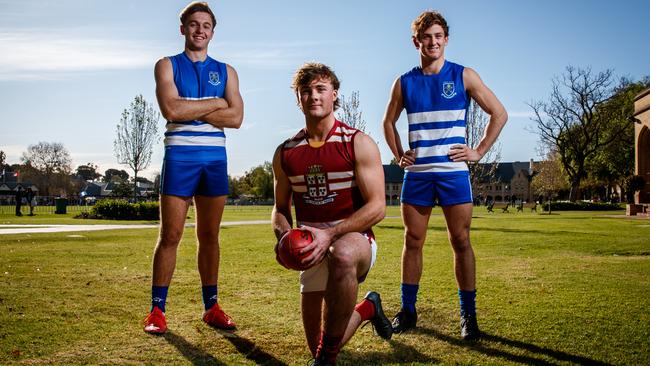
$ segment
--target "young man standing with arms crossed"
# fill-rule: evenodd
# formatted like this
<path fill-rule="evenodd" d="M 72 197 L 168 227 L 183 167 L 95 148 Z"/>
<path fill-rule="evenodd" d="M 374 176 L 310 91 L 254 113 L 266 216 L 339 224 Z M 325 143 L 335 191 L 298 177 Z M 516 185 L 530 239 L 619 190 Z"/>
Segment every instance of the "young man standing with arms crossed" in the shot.
<path fill-rule="evenodd" d="M 224 128 L 240 128 L 243 118 L 243 103 L 239 90 L 238 76 L 235 69 L 208 56 L 208 45 L 214 34 L 216 18 L 206 2 L 192 2 L 182 11 L 180 17 L 180 31 L 185 39 L 184 52 L 158 61 L 155 67 L 156 95 L 163 116 L 167 121 L 165 137 L 165 154 L 161 176 L 161 195 L 160 200 L 161 222 L 160 234 L 153 257 L 152 300 L 151 312 L 144 320 L 144 331 L 150 333 L 164 333 L 167 327 L 164 313 L 168 287 L 171 281 L 176 262 L 177 248 L 182 236 L 188 209 L 193 197 L 196 208 L 196 231 L 199 244 L 197 256 L 205 309 L 203 320 L 210 325 L 222 329 L 235 329 L 235 323 L 222 311 L 217 301 L 217 289 L 219 262 L 219 228 L 228 190 L 227 163 Z"/>
<path fill-rule="evenodd" d="M 383 125 L 386 141 L 399 164 L 405 171 L 401 201 L 405 233 L 402 257 L 402 308 L 393 321 L 393 332 L 400 333 L 416 327 L 417 317 L 415 306 L 422 270 L 422 251 L 432 207 L 437 203 L 442 207 L 447 225 L 448 237 L 454 252 L 454 266 L 460 302 L 461 322 L 461 336 L 467 340 L 477 339 L 480 335 L 475 312 L 476 281 L 474 253 L 470 243 L 470 227 L 473 205 L 467 162 L 477 162 L 493 145 L 507 120 L 507 114 L 502 104 L 474 70 L 445 60 L 444 53 L 449 34 L 446 20 L 438 12 L 424 11 L 412 24 L 412 41 L 420 56 L 420 66 L 395 79 L 383 121 Z M 466 111 L 472 98 L 490 117 L 484 136 L 475 148 L 467 146 L 465 141 L 466 121 Z M 403 109 L 407 111 L 409 127 L 409 150 L 404 153 L 396 126 L 397 121 Z"/>
<path fill-rule="evenodd" d="M 391 339 L 392 328 L 382 309 L 379 293 L 369 292 L 363 301 L 355 306 L 359 283 L 363 281 L 373 264 L 376 254 L 376 245 L 371 228 L 385 216 L 385 200 L 383 170 L 378 149 L 373 140 L 362 132 L 335 119 L 334 111 L 338 106 L 339 80 L 328 66 L 317 63 L 307 63 L 294 74 L 293 86 L 300 107 L 305 116 L 305 128 L 277 148 L 273 161 L 275 204 L 272 216 L 273 229 L 279 240 L 292 226 L 291 202 L 295 205 L 297 224 L 312 233 L 314 240 L 302 252 L 314 251 L 302 262 L 314 266 L 300 273 L 302 318 L 308 346 L 315 359 L 313 365 L 334 365 L 340 349 L 351 337 L 363 321 L 370 320 L 378 334 L 385 339 Z"/>

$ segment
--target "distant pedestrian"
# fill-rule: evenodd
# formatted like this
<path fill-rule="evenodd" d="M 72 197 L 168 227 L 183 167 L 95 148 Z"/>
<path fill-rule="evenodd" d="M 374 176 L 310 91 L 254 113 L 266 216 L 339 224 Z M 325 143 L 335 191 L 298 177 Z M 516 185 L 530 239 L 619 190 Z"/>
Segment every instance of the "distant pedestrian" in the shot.
<path fill-rule="evenodd" d="M 27 203 L 29 207 L 29 216 L 34 216 L 33 209 L 34 211 L 35 199 L 35 195 L 30 186 L 26 190 L 25 196 Z"/>
<path fill-rule="evenodd" d="M 22 216 L 21 209 L 22 201 L 24 193 L 23 190 L 22 186 L 18 186 L 15 193 L 15 215 L 18 216 Z"/>

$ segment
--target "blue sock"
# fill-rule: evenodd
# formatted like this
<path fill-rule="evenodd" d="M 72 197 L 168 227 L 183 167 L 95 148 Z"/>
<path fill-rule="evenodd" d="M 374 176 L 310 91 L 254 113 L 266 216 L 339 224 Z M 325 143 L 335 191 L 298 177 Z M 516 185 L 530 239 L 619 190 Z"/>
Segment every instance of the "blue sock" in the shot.
<path fill-rule="evenodd" d="M 165 307 L 166 299 L 168 291 L 168 286 L 152 286 L 152 311 L 154 306 L 158 307 L 159 308 L 164 312 L 165 312 Z"/>
<path fill-rule="evenodd" d="M 401 295 L 402 309 L 404 309 L 411 313 L 415 313 L 416 311 L 415 304 L 417 300 L 417 295 L 419 288 L 419 284 L 408 284 L 402 283 L 401 288 Z"/>
<path fill-rule="evenodd" d="M 459 289 L 458 292 L 460 303 L 460 310 L 461 316 L 476 316 L 475 302 L 476 294 L 476 290 L 470 291 L 466 291 Z"/>
<path fill-rule="evenodd" d="M 209 309 L 217 303 L 217 296 L 218 292 L 217 285 L 211 285 L 207 286 L 203 286 L 202 289 L 202 294 L 205 310 Z"/>

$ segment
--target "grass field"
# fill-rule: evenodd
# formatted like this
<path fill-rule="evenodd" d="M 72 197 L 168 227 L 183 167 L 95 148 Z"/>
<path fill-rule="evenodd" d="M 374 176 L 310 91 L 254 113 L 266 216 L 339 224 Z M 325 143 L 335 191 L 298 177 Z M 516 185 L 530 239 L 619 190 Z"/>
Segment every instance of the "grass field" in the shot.
<path fill-rule="evenodd" d="M 221 233 L 222 255 L 219 296 L 221 304 L 240 326 L 234 334 L 216 331 L 200 321 L 202 307 L 193 236 L 189 228 L 182 243 L 167 305 L 169 332 L 161 338 L 144 334 L 140 323 L 149 308 L 151 254 L 158 230 L 142 229 L 68 233 L 0 235 L 0 364 L 69 364 L 292 365 L 305 365 L 309 357 L 300 322 L 297 273 L 284 269 L 274 262 L 271 225 L 225 226 Z M 648 313 L 650 286 L 650 221 L 607 217 L 621 212 L 561 212 L 550 216 L 531 213 L 487 214 L 483 208 L 476 208 L 471 239 L 477 256 L 479 322 L 486 335 L 479 343 L 465 344 L 459 338 L 457 298 L 451 256 L 440 211 L 434 210 L 425 249 L 425 268 L 418 301 L 419 329 L 386 342 L 373 335 L 370 327 L 362 328 L 340 354 L 340 365 L 422 365 L 426 364 L 641 365 L 650 365 L 650 317 Z M 377 263 L 360 290 L 360 296 L 370 289 L 380 291 L 389 317 L 399 309 L 400 258 L 403 227 L 396 208 L 389 209 L 388 217 L 375 228 L 380 250 Z M 0 214 L 0 223 L 11 225 L 33 223 L 91 223 L 61 215 L 21 217 Z M 269 219 L 270 208 L 227 208 L 224 221 Z"/>

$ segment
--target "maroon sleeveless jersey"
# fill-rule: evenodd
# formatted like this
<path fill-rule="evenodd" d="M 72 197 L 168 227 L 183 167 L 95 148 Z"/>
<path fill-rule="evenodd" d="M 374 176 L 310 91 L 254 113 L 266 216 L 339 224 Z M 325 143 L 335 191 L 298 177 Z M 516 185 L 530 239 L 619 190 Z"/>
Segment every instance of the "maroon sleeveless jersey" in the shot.
<path fill-rule="evenodd" d="M 302 130 L 293 137 L 284 142 L 281 149 L 281 161 L 282 167 L 291 184 L 292 196 L 298 222 L 307 223 L 333 224 L 350 216 L 365 203 L 359 189 L 356 184 L 355 167 L 354 138 L 360 131 L 349 126 L 335 119 L 334 125 L 328 134 L 323 145 L 319 147 L 313 147 L 309 145 L 306 129 Z"/>

